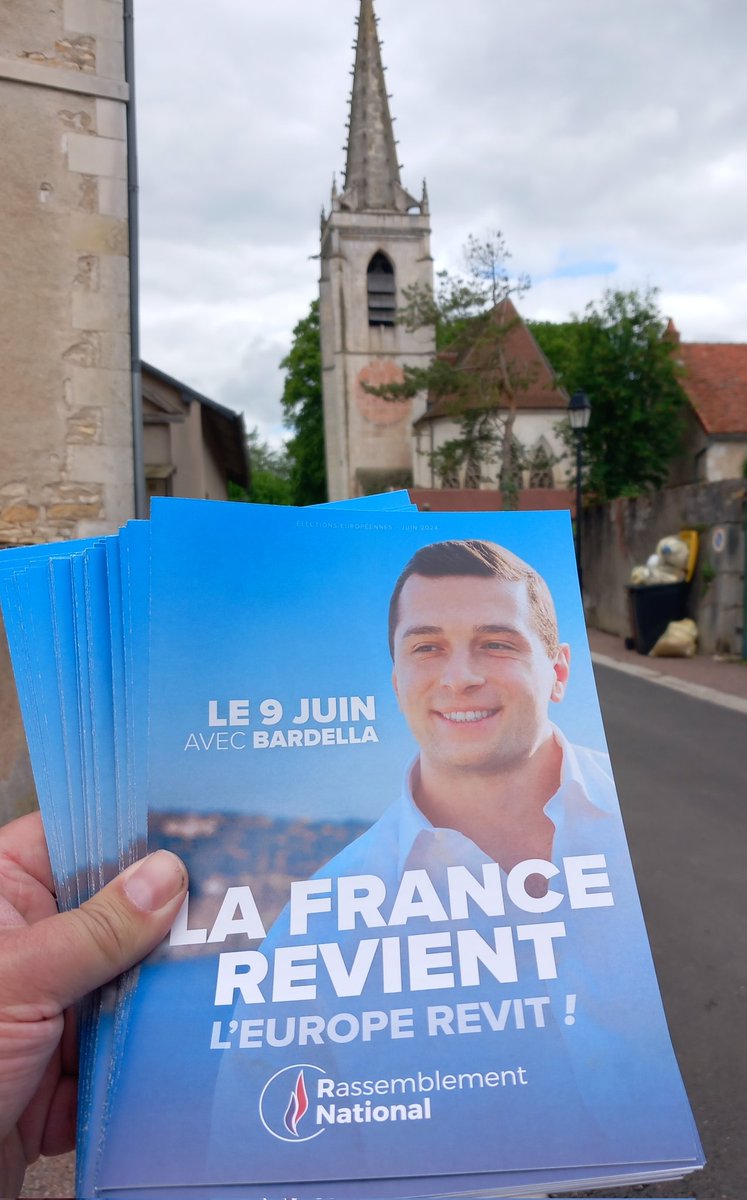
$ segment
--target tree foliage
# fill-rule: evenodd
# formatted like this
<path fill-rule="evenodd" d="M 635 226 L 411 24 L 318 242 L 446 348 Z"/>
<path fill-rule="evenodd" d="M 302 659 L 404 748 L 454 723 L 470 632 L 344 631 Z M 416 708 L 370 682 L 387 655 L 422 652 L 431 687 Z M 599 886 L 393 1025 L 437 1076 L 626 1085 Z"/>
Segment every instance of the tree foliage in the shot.
<path fill-rule="evenodd" d="M 507 339 L 519 321 L 509 300 L 529 288 L 528 278 L 512 276 L 507 266 L 510 255 L 501 232 L 495 231 L 480 239 L 471 235 L 464 249 L 464 271 L 458 275 L 443 271 L 437 274 L 435 290 L 421 285 L 405 288 L 397 322 L 411 332 L 430 327 L 435 333 L 437 355 L 428 366 L 405 366 L 403 383 L 367 389 L 394 403 L 427 391 L 430 406 L 457 420 L 459 432 L 430 456 L 432 465 L 443 486 L 478 486 L 484 465 L 495 464 L 505 503 L 510 504 L 518 491 L 521 450 L 513 433 L 519 393 L 531 383 L 524 364 L 514 361 L 507 348 Z"/>
<path fill-rule="evenodd" d="M 574 317 L 567 321 L 559 322 L 528 320 L 527 324 L 550 364 L 558 383 L 570 392 L 578 390 L 573 381 L 576 376 L 582 318 Z"/>
<path fill-rule="evenodd" d="M 250 464 L 250 486 L 248 491 L 234 484 L 229 484 L 229 499 L 247 502 L 286 505 L 293 503 L 290 481 L 290 464 L 285 447 L 274 448 L 262 438 L 256 426 L 249 430 L 246 438 Z"/>
<path fill-rule="evenodd" d="M 286 447 L 291 470 L 289 474 L 292 503 L 300 505 L 319 503 L 327 499 L 327 491 L 322 399 L 322 381 L 319 301 L 314 299 L 307 316 L 301 319 L 294 328 L 291 349 L 279 365 L 286 373 L 281 401 L 286 425 L 292 433 Z"/>
<path fill-rule="evenodd" d="M 281 401 L 285 424 L 291 431 L 291 438 L 280 448 L 274 448 L 261 438 L 257 426 L 248 432 L 247 439 L 251 468 L 251 480 L 249 492 L 230 484 L 229 495 L 230 499 L 261 503 L 292 505 L 314 504 L 326 500 L 326 482 L 322 398 L 319 305 L 315 299 L 307 316 L 300 320 L 294 328 L 291 349 L 279 365 L 286 373 Z"/>
<path fill-rule="evenodd" d="M 659 309 L 656 289 L 644 291 L 607 291 L 599 302 L 589 303 L 582 316 L 558 325 L 546 322 L 531 322 L 532 331 L 567 391 L 584 390 L 591 400 L 591 418 L 584 442 L 587 490 L 604 500 L 663 485 L 669 464 L 680 448 L 682 426 L 681 415 L 686 400 L 679 384 L 675 358 L 676 342 L 666 334 L 666 322 Z"/>

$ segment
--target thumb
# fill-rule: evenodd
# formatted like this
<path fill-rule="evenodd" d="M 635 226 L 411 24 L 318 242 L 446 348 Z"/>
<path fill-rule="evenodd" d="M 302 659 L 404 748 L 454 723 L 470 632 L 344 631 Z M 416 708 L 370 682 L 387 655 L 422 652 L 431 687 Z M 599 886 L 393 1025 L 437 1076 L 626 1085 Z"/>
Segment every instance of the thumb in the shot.
<path fill-rule="evenodd" d="M 188 882 L 186 868 L 178 857 L 165 850 L 159 850 L 125 870 L 80 908 L 44 919 L 25 929 L 16 942 L 16 958 L 13 974 L 14 987 L 3 987 L 5 999 L 29 1016 L 29 1008 L 34 1009 L 37 1018 L 49 1017 L 115 977 L 147 955 L 165 937 L 185 897 Z M 7 991 L 15 993 L 14 1005 Z"/>

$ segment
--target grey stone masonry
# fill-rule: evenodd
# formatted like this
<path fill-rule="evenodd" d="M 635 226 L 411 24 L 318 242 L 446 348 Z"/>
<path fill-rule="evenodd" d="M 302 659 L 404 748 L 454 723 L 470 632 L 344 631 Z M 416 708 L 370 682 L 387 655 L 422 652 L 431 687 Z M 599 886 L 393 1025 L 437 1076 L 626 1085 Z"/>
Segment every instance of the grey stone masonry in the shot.
<path fill-rule="evenodd" d="M 412 482 L 413 456 L 412 422 L 425 408 L 425 398 L 393 403 L 373 395 L 366 389 L 403 381 L 405 366 L 427 365 L 435 349 L 432 329 L 409 332 L 395 320 L 405 288 L 432 286 L 433 277 L 427 195 L 417 202 L 401 185 L 372 0 L 361 0 L 352 94 L 345 189 L 339 196 L 333 184 L 330 214 L 322 216 L 320 306 L 326 458 L 330 499 L 337 500 Z M 384 276 L 392 293 L 392 319 L 378 320 L 371 310 L 371 282 L 368 274 L 374 260 L 384 263 Z"/>
<path fill-rule="evenodd" d="M 699 561 L 689 590 L 688 609 L 699 628 L 699 649 L 702 653 L 742 656 L 745 586 L 745 484 L 740 479 L 670 488 L 633 499 L 621 499 L 583 511 L 582 545 L 585 606 L 590 626 L 626 637 L 631 632 L 626 590 L 633 566 L 645 563 L 662 537 L 690 528 L 699 532 Z"/>
<path fill-rule="evenodd" d="M 66 0 L 46 7 L 31 0 L 13 0 L 0 6 L 0 140 L 5 168 L 0 174 L 0 353 L 4 367 L 0 395 L 0 546 L 58 540 L 109 532 L 133 514 L 133 486 L 128 271 L 126 100 L 122 0 Z"/>
<path fill-rule="evenodd" d="M 135 514 L 131 401 L 126 114 L 128 91 L 124 70 L 123 0 L 0 0 L 0 363 L 0 547 L 105 535 Z M 0 821 L 34 805 L 34 791 L 9 662 L 0 629 Z"/>

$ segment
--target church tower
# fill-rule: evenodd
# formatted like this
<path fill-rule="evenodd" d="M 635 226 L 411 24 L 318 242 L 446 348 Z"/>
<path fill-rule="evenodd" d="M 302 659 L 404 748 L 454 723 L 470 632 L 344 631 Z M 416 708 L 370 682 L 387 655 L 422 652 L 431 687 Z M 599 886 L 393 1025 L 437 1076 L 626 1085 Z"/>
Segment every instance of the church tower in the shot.
<path fill-rule="evenodd" d="M 322 212 L 320 310 L 325 438 L 329 499 L 335 500 L 372 493 L 412 482 L 413 456 L 412 422 L 424 411 L 425 398 L 402 402 L 387 401 L 366 392 L 365 387 L 401 381 L 405 364 L 426 365 L 434 351 L 433 331 L 425 329 L 410 333 L 395 321 L 404 289 L 415 284 L 432 286 L 433 278 L 426 185 L 418 201 L 402 185 L 372 0 L 361 0 L 351 95 L 344 188 L 339 195 L 333 182 L 330 214 Z"/>

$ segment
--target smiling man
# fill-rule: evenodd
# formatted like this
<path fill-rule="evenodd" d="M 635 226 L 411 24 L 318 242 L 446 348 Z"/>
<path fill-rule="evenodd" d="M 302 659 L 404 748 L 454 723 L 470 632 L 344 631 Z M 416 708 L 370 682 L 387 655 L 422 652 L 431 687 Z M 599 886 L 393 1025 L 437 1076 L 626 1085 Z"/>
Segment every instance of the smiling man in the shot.
<path fill-rule="evenodd" d="M 395 694 L 421 751 L 409 774 L 402 806 L 402 828 L 409 829 L 407 850 L 400 837 L 400 859 L 422 858 L 423 844 L 441 830 L 441 860 L 449 842 L 455 863 L 489 857 L 508 872 L 518 863 L 536 859 L 551 861 L 569 848 L 577 854 L 583 826 L 616 807 L 608 756 L 569 745 L 550 721 L 549 708 L 563 699 L 570 674 L 570 647 L 559 640 L 556 613 L 547 584 L 531 566 L 504 548 L 488 541 L 446 541 L 425 546 L 412 557 L 397 580 L 390 603 L 389 636 Z M 460 843 L 448 836 L 448 830 L 462 835 Z"/>
<path fill-rule="evenodd" d="M 555 608 L 547 583 L 529 564 L 496 543 L 478 540 L 454 540 L 425 545 L 409 560 L 395 583 L 389 606 L 389 646 L 393 662 L 392 681 L 399 706 L 419 747 L 418 755 L 407 769 L 401 795 L 368 830 L 317 871 L 318 878 L 373 874 L 386 884 L 387 899 L 381 910 L 386 916 L 404 872 L 424 870 L 440 894 L 448 884 L 448 867 L 465 866 L 480 879 L 485 863 L 498 863 L 506 876 L 521 864 L 546 864 L 525 875 L 524 891 L 538 902 L 546 895 L 553 865 L 561 870 L 565 856 L 600 854 L 615 857 L 626 850 L 609 758 L 606 754 L 570 744 L 550 719 L 551 707 L 563 701 L 570 674 L 570 646 L 560 642 Z M 270 933 L 269 945 L 286 937 L 286 912 Z M 319 929 L 324 917 L 311 922 Z"/>
<path fill-rule="evenodd" d="M 458 829 L 508 871 L 517 862 L 532 858 L 550 859 L 554 826 L 543 810 L 560 785 L 564 749 L 548 718 L 548 705 L 562 700 L 569 674 L 570 648 L 559 643 L 554 606 L 545 581 L 521 559 L 494 544 L 478 541 L 453 541 L 426 546 L 409 561 L 396 584 L 390 605 L 390 647 L 394 661 L 393 684 L 401 709 L 420 747 L 420 757 L 411 775 L 412 796 L 419 810 L 435 826 Z"/>

